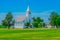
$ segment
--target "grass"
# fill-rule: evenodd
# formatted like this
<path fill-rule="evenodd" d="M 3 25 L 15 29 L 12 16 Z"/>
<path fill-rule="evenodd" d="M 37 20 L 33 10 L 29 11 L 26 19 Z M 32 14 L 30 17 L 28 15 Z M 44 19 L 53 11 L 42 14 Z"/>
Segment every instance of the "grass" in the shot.
<path fill-rule="evenodd" d="M 60 40 L 60 29 L 0 29 L 0 40 Z"/>

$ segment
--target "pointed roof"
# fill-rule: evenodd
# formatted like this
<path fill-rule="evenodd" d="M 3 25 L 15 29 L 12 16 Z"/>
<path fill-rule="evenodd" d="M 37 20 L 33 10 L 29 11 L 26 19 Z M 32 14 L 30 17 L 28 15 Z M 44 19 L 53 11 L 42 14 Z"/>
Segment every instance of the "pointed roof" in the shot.
<path fill-rule="evenodd" d="M 26 16 L 24 15 L 20 15 L 22 16 L 18 16 L 15 21 L 18 22 L 23 22 L 26 18 Z"/>
<path fill-rule="evenodd" d="M 30 8 L 28 4 L 27 12 L 28 11 L 30 11 Z"/>

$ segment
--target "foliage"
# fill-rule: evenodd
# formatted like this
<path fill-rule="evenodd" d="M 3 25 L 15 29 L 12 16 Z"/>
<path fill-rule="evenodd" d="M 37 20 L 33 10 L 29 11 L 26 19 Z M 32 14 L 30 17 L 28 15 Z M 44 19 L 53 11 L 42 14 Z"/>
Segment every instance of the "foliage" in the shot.
<path fill-rule="evenodd" d="M 56 26 L 56 20 L 59 15 L 55 12 L 52 12 L 50 16 L 50 23 L 52 26 Z"/>
<path fill-rule="evenodd" d="M 38 23 L 37 22 L 33 22 L 32 24 L 36 29 L 38 27 Z"/>
<path fill-rule="evenodd" d="M 60 14 L 59 16 L 56 12 L 52 12 L 50 16 L 50 23 L 52 26 L 56 26 L 57 28 L 60 27 Z"/>
<path fill-rule="evenodd" d="M 8 12 L 8 13 L 5 18 L 6 19 L 2 20 L 2 24 L 5 26 L 9 26 L 7 27 L 10 28 L 12 24 L 12 21 L 13 17 L 11 13 L 12 12 Z"/>
<path fill-rule="evenodd" d="M 57 28 L 60 27 L 60 17 L 59 15 L 56 19 L 56 24 Z"/>
<path fill-rule="evenodd" d="M 34 18 L 36 17 L 31 18 L 33 19 L 32 25 L 34 26 L 32 27 L 38 28 L 43 26 L 43 21 L 40 17 Z"/>
<path fill-rule="evenodd" d="M 26 28 L 28 28 L 30 25 L 30 23 L 28 22 L 25 23 Z"/>
<path fill-rule="evenodd" d="M 43 27 L 47 26 L 45 25 L 47 24 L 43 23 Z"/>
<path fill-rule="evenodd" d="M 0 25 L 0 28 L 6 28 L 6 26 Z"/>

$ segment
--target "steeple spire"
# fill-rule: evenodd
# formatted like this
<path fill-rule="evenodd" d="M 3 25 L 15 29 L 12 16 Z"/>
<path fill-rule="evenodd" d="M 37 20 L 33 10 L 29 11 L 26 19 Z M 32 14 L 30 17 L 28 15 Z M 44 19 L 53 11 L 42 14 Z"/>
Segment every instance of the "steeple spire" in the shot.
<path fill-rule="evenodd" d="M 28 3 L 27 12 L 31 11 L 30 10 L 30 0 L 28 0 Z"/>
<path fill-rule="evenodd" d="M 29 22 L 30 23 L 29 27 L 31 28 L 31 16 L 30 5 L 30 1 L 29 4 L 27 8 L 26 16 L 27 18 L 27 22 Z"/>
<path fill-rule="evenodd" d="M 29 5 L 28 5 L 26 13 L 27 18 L 31 13 Z"/>
<path fill-rule="evenodd" d="M 31 13 L 30 8 L 30 1 L 29 3 L 26 11 L 26 15 L 27 17 L 30 16 Z"/>
<path fill-rule="evenodd" d="M 30 11 L 30 8 L 28 4 L 27 12 Z"/>

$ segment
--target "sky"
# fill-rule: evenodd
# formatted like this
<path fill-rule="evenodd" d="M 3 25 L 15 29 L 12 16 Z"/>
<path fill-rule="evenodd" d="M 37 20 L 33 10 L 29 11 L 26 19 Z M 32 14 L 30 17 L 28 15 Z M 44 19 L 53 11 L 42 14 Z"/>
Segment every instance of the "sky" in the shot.
<path fill-rule="evenodd" d="M 33 16 L 37 17 L 38 16 L 42 18 L 43 20 L 44 18 L 44 22 L 47 22 L 45 23 L 49 22 L 48 17 L 49 19 L 49 15 L 50 15 L 52 11 L 56 11 L 59 15 L 60 13 L 60 0 L 0 0 L 0 24 L 1 22 L 5 17 L 8 12 L 12 12 L 12 13 L 15 19 L 18 15 L 19 16 L 25 14 L 28 6 L 29 4 L 32 15 Z"/>

